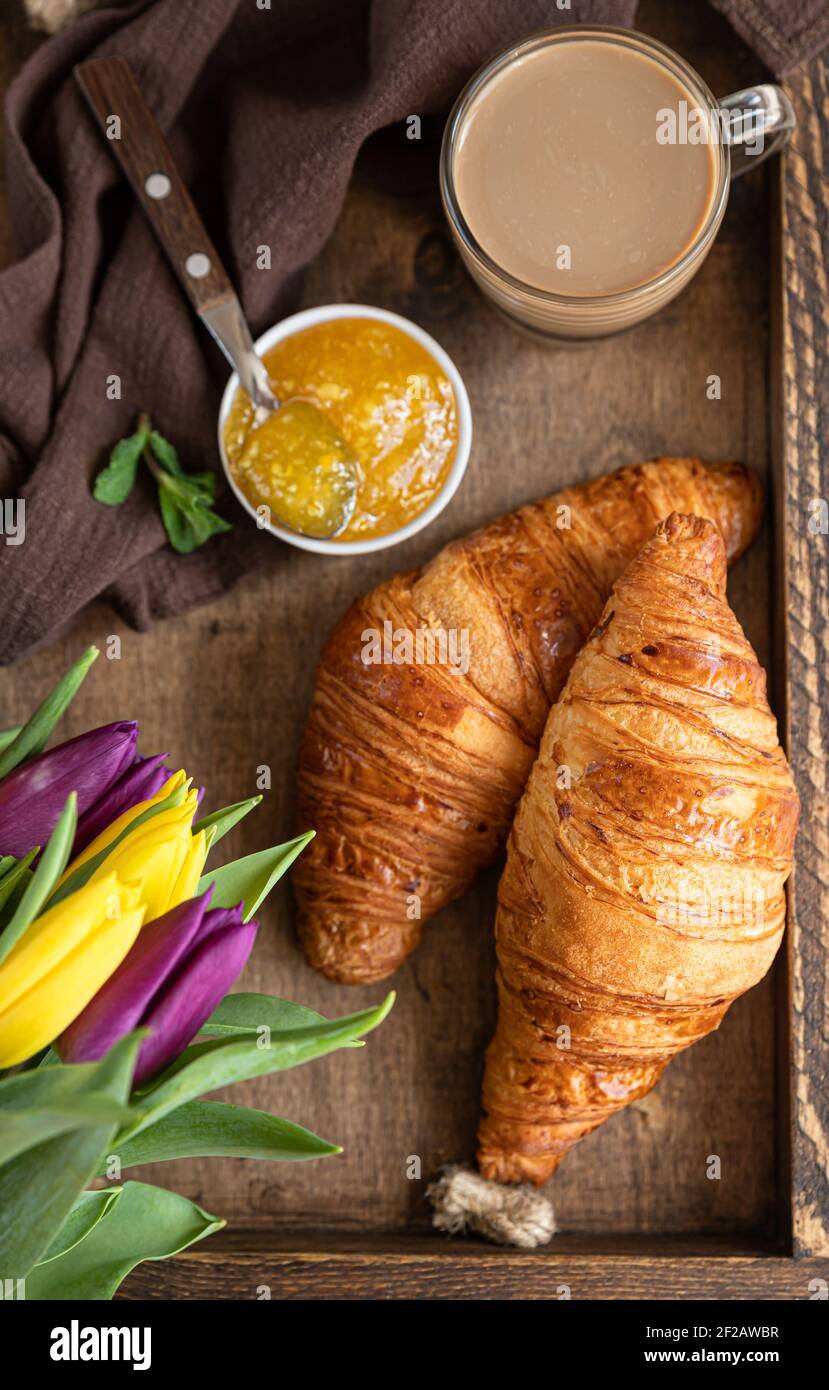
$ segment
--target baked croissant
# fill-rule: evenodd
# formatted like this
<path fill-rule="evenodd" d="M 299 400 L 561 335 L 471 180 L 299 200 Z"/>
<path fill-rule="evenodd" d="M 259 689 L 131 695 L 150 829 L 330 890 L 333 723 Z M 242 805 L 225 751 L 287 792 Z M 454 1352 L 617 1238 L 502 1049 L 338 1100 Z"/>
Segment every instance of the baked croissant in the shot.
<path fill-rule="evenodd" d="M 551 714 L 510 837 L 497 914 L 499 1018 L 487 1055 L 478 1161 L 485 1178 L 544 1183 L 574 1143 L 653 1087 L 671 1057 L 717 1027 L 732 1001 L 764 976 L 780 945 L 785 921 L 784 883 L 789 873 L 800 805 L 766 697 L 766 677 L 725 598 L 726 554 L 720 535 L 709 520 L 672 514 L 619 579 Z"/>
<path fill-rule="evenodd" d="M 356 602 L 335 628 L 322 656 L 299 760 L 298 822 L 318 832 L 292 873 L 299 900 L 300 937 L 309 963 L 334 980 L 358 985 L 380 980 L 398 967 L 418 942 L 423 922 L 466 890 L 476 875 L 502 848 L 550 709 L 585 638 L 597 620 L 612 584 L 661 520 L 675 509 L 711 516 L 721 528 L 731 560 L 753 540 L 760 517 L 759 488 L 743 466 L 667 458 L 619 470 L 511 514 L 448 546 L 422 570 L 397 576 Z M 414 635 L 418 627 L 462 647 L 467 633 L 469 666 L 414 661 L 400 641 L 401 664 L 366 664 L 367 634 L 382 634 Z"/>

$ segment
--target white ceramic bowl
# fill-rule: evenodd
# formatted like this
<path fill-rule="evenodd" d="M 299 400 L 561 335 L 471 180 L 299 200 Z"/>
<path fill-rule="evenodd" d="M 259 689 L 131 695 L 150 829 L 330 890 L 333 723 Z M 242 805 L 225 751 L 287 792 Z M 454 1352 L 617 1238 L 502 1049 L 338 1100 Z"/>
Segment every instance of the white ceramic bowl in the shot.
<path fill-rule="evenodd" d="M 307 309 L 284 319 L 264 333 L 254 345 L 261 356 L 283 339 L 303 329 L 338 318 L 371 318 L 391 324 L 410 336 L 430 353 L 451 382 L 455 397 L 458 422 L 458 438 L 455 457 L 441 490 L 423 512 L 404 526 L 386 535 L 355 541 L 337 541 L 308 537 L 276 524 L 263 525 L 254 506 L 239 488 L 231 473 L 224 446 L 224 428 L 239 382 L 238 374 L 234 372 L 227 383 L 220 406 L 218 425 L 218 444 L 224 472 L 238 501 L 254 519 L 258 527 L 299 548 L 323 554 L 346 556 L 382 550 L 409 538 L 430 524 L 446 506 L 456 491 L 467 467 L 472 441 L 471 409 L 467 392 L 460 373 L 444 349 L 419 326 L 403 317 L 380 308 L 358 304 L 332 304 Z"/>

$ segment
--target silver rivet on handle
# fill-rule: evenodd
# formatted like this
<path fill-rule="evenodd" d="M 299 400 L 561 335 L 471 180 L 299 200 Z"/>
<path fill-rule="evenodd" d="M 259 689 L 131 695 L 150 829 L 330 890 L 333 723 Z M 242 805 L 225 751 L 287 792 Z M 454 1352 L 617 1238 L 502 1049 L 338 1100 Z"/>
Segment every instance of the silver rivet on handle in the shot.
<path fill-rule="evenodd" d="M 144 186 L 146 192 L 149 197 L 155 200 L 159 200 L 165 198 L 169 195 L 172 186 L 170 178 L 166 174 L 160 173 L 152 173 L 145 180 Z"/>
<path fill-rule="evenodd" d="M 187 257 L 185 264 L 185 269 L 190 277 L 196 279 L 201 279 L 208 275 L 211 269 L 211 263 L 207 255 L 203 253 L 194 253 Z"/>

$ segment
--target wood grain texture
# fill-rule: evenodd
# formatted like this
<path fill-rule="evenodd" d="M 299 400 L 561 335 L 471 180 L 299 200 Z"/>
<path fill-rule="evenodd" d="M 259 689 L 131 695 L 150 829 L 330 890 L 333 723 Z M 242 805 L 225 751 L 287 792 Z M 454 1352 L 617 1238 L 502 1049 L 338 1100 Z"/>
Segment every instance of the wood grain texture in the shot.
<path fill-rule="evenodd" d="M 791 1162 L 789 1170 L 793 1243 L 796 1254 L 829 1254 L 829 841 L 829 567 L 829 537 L 820 513 L 829 507 L 829 322 L 827 318 L 829 249 L 829 65 L 820 59 L 786 83 L 797 112 L 798 127 L 780 171 L 782 258 L 780 281 L 775 287 L 775 360 L 782 361 L 782 373 L 771 374 L 782 390 L 774 396 L 776 487 L 777 561 L 781 583 L 782 701 L 788 747 L 804 811 L 796 848 L 796 868 L 790 884 L 791 922 L 787 948 L 791 1029 L 788 1056 L 791 1122 Z"/>
<path fill-rule="evenodd" d="M 428 1237 L 319 1241 L 305 1246 L 252 1240 L 248 1235 L 243 1252 L 220 1240 L 162 1266 L 138 1268 L 122 1286 L 121 1298 L 135 1300 L 157 1299 L 159 1277 L 169 1299 L 276 1300 L 597 1300 L 806 1301 L 820 1296 L 829 1276 L 829 1261 L 816 1259 L 797 1262 L 745 1246 L 734 1249 L 715 1242 L 686 1244 L 649 1241 L 592 1243 L 563 1238 L 552 1253 L 495 1249 L 475 1241 L 436 1241 Z"/>
<path fill-rule="evenodd" d="M 771 1243 L 785 1236 L 790 1191 L 798 1250 L 825 1250 L 826 1157 L 814 1138 L 826 1128 L 826 832 L 819 814 L 826 776 L 825 677 L 825 538 L 805 536 L 807 499 L 829 493 L 818 441 L 825 411 L 825 194 L 814 161 L 827 137 L 807 101 L 826 102 L 825 73 L 791 89 L 803 119 L 795 157 L 787 164 L 782 204 L 787 256 L 785 442 L 787 523 L 781 540 L 790 604 L 790 748 L 807 814 L 795 889 L 799 921 L 773 977 L 734 1005 L 720 1031 L 674 1062 L 656 1092 L 580 1146 L 551 1188 L 563 1232 L 550 1253 L 531 1257 L 429 1237 L 424 1185 L 440 1163 L 472 1156 L 483 1051 L 492 1029 L 494 1001 L 491 925 L 497 870 L 428 929 L 424 946 L 394 981 L 400 993 L 394 1013 L 364 1048 L 235 1089 L 233 1099 L 279 1112 L 345 1145 L 342 1157 L 295 1166 L 208 1159 L 161 1165 L 142 1174 L 230 1219 L 249 1255 L 214 1240 L 175 1261 L 138 1270 L 125 1285 L 127 1297 L 256 1297 L 249 1285 L 273 1281 L 273 1297 L 553 1297 L 564 1268 L 595 1297 L 804 1297 L 804 1265 L 749 1252 L 729 1260 L 673 1246 L 650 1258 L 649 1235 L 721 1236 L 731 1250 L 749 1233 Z M 517 336 L 487 310 L 455 259 L 436 198 L 436 127 L 426 120 L 421 144 L 389 131 L 367 149 L 335 234 L 306 281 L 304 304 L 353 299 L 388 307 L 420 321 L 452 354 L 470 386 L 477 436 L 467 480 L 449 508 L 428 530 L 394 552 L 332 562 L 275 545 L 271 570 L 247 580 L 221 601 L 139 636 L 99 604 L 53 646 L 0 673 L 0 727 L 24 715 L 86 643 L 121 637 L 120 659 L 102 658 L 61 727 L 65 737 L 116 717 L 140 718 L 143 752 L 167 749 L 207 787 L 211 807 L 249 795 L 263 762 L 271 767 L 272 787 L 260 809 L 224 843 L 229 858 L 291 834 L 294 764 L 315 661 L 328 629 L 355 595 L 498 512 L 631 460 L 665 452 L 743 458 L 769 485 L 772 408 L 768 407 L 769 171 L 738 181 L 717 244 L 695 282 L 658 319 L 626 337 L 571 352 L 551 352 Z M 263 915 L 259 942 L 240 987 L 278 992 L 333 1016 L 376 1001 L 383 992 L 330 986 L 305 967 L 295 946 L 291 897 L 284 884 Z M 716 92 L 734 91 L 764 74 L 720 18 L 683 4 L 643 5 L 638 24 L 686 53 Z M 763 663 L 773 654 L 770 517 L 763 535 L 731 577 L 729 596 Z M 33 43 L 2 14 L 0 76 L 9 76 Z M 794 1039 L 776 1076 L 776 1047 L 786 1041 L 789 982 L 796 1019 Z M 788 1169 L 789 1126 L 776 1127 L 791 1071 L 793 1162 Z M 425 1233 L 405 1251 L 374 1236 L 382 1230 Z M 712 372 L 722 377 L 722 400 L 707 400 L 705 383 Z M 570 1251 L 568 1232 L 593 1232 L 595 1244 Z M 710 1152 L 724 1159 L 719 1183 L 704 1176 Z M 421 1158 L 422 1180 L 406 1177 L 411 1155 Z M 0 207 L 0 257 L 10 257 Z"/>

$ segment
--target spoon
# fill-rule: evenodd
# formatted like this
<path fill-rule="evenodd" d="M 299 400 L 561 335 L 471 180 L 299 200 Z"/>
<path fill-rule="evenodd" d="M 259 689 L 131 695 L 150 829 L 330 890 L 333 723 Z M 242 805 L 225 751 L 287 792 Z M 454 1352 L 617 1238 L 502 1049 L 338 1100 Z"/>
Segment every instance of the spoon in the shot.
<path fill-rule="evenodd" d="M 278 520 L 292 530 L 319 539 L 331 539 L 344 530 L 354 511 L 358 483 L 355 457 L 330 418 L 310 402 L 296 398 L 283 403 L 273 392 L 265 365 L 257 355 L 241 304 L 179 173 L 164 138 L 124 57 L 88 60 L 75 68 L 76 78 L 196 312 L 226 356 L 254 406 L 252 427 L 244 443 L 245 451 L 265 452 L 276 477 L 284 481 Z"/>

